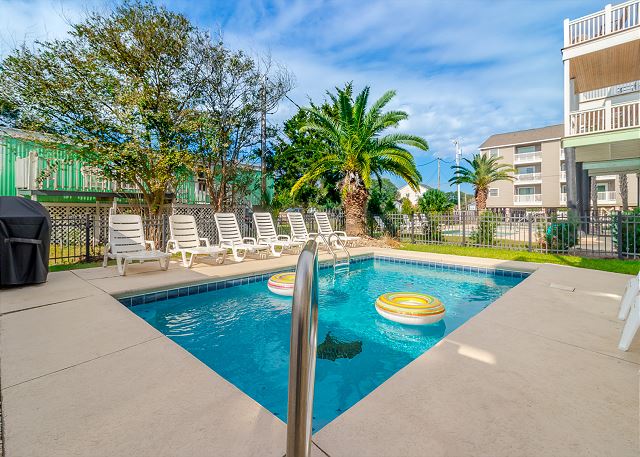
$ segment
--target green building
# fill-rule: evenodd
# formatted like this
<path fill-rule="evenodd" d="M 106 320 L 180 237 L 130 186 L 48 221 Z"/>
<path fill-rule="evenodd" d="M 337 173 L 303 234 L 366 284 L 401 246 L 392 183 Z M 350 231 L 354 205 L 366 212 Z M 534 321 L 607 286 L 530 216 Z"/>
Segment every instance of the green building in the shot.
<path fill-rule="evenodd" d="M 54 148 L 43 145 L 52 141 L 44 134 L 17 129 L 0 127 L 0 196 L 14 196 L 19 195 L 52 205 L 58 204 L 93 205 L 101 203 L 111 204 L 115 200 L 122 205 L 139 198 L 139 192 L 134 186 L 109 180 L 101 176 L 98 171 L 88 166 L 72 154 L 71 147 L 59 144 Z M 210 201 L 205 182 L 195 176 L 182 184 L 172 194 L 168 194 L 167 198 L 177 204 L 190 205 L 208 205 Z M 247 170 L 253 173 L 253 184 L 249 185 L 248 195 L 241 196 L 238 202 L 250 205 L 259 205 L 261 201 L 259 168 L 247 166 Z M 271 198 L 273 194 L 273 178 L 267 177 L 267 192 Z"/>

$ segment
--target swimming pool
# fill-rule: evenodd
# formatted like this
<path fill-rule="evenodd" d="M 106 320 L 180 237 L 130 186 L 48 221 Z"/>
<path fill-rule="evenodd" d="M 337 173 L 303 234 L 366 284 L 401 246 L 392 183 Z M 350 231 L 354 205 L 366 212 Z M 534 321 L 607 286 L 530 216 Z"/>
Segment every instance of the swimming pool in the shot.
<path fill-rule="evenodd" d="M 314 430 L 318 430 L 364 397 L 383 382 L 522 280 L 528 273 L 458 267 L 431 262 L 401 261 L 389 258 L 368 258 L 353 263 L 350 272 L 334 275 L 331 268 L 320 269 L 320 282 L 318 345 L 323 349 L 317 361 L 314 408 Z M 268 292 L 266 281 L 270 275 L 259 275 L 253 277 L 165 291 L 120 300 L 135 313 L 180 345 L 281 419 L 286 422 L 290 318 L 291 299 Z M 405 326 L 384 319 L 377 314 L 373 303 L 379 295 L 391 291 L 406 291 L 427 293 L 438 297 L 446 307 L 446 317 L 438 323 L 421 327 Z"/>

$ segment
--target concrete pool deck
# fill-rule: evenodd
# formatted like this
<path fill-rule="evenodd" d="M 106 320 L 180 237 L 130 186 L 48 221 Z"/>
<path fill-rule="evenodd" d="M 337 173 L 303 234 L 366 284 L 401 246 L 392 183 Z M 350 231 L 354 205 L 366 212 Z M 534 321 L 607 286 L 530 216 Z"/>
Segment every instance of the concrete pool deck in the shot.
<path fill-rule="evenodd" d="M 629 276 L 568 267 L 371 248 L 355 248 L 351 254 L 376 253 L 398 257 L 523 270 L 536 272 L 400 371 L 314 436 L 316 456 L 638 456 L 640 341 L 636 340 L 628 353 L 616 350 L 622 323 L 616 319 L 618 301 Z M 113 267 L 51 273 L 47 284 L 0 291 L 0 385 L 1 389 L 5 456 L 283 456 L 285 441 L 285 424 L 176 344 L 138 318 L 112 297 L 295 266 L 296 255 L 276 259 L 254 260 L 222 266 L 199 264 L 189 271 L 173 263 L 168 272 L 159 271 L 156 264 L 131 265 L 127 277 L 119 277 Z"/>

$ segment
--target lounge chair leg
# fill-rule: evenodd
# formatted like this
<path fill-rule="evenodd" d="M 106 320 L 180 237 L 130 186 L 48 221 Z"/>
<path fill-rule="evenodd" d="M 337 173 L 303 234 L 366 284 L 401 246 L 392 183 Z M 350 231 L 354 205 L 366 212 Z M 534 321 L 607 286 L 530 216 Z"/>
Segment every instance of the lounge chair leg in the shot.
<path fill-rule="evenodd" d="M 108 243 L 105 245 L 105 249 L 103 259 L 103 265 L 102 263 L 103 268 L 108 266 L 108 254 L 110 250 L 110 243 Z"/>
<path fill-rule="evenodd" d="M 182 259 L 182 263 L 183 267 L 190 268 L 190 265 L 187 258 L 187 254 L 185 250 L 181 251 Z M 193 253 L 192 256 L 193 258 Z"/>
<path fill-rule="evenodd" d="M 160 259 L 159 260 L 160 266 L 162 271 L 166 271 L 168 269 L 169 265 L 169 257 L 164 257 Z"/>
<path fill-rule="evenodd" d="M 121 276 L 125 276 L 126 274 L 126 269 L 128 261 L 128 259 L 124 258 L 121 256 L 117 256 L 116 258 L 116 262 L 118 271 Z"/>
<path fill-rule="evenodd" d="M 637 308 L 640 304 L 640 297 L 636 299 L 635 306 L 631 306 L 631 310 L 624 327 L 619 344 L 618 348 L 623 351 L 627 351 L 629 348 L 633 340 L 635 335 L 640 327 L 640 313 Z"/>
<path fill-rule="evenodd" d="M 634 278 L 630 280 L 626 288 L 622 299 L 618 317 L 621 321 L 626 319 L 632 306 L 634 298 L 639 293 L 638 286 L 638 278 L 634 277 Z"/>
<path fill-rule="evenodd" d="M 238 249 L 233 249 L 232 251 L 234 259 L 237 262 L 241 262 L 245 259 L 247 252 L 246 250 Z M 241 252 L 242 250 L 242 254 L 241 256 L 238 254 L 240 250 Z"/>
<path fill-rule="evenodd" d="M 194 263 L 196 256 L 196 254 L 194 253 L 192 253 L 188 261 L 187 268 L 191 269 Z"/>

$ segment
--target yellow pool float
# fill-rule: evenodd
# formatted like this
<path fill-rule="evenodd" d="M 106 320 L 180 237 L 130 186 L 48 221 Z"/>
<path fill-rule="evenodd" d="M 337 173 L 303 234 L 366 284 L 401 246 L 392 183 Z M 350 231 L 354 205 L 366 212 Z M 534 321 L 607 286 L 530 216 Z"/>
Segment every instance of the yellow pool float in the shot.
<path fill-rule="evenodd" d="M 382 317 L 399 323 L 411 325 L 421 325 L 435 323 L 441 320 L 445 315 L 445 307 L 438 299 L 432 296 L 424 294 L 407 292 L 390 292 L 382 295 L 377 299 L 375 304 L 376 310 Z"/>
<path fill-rule="evenodd" d="M 269 290 L 274 293 L 279 295 L 288 296 L 292 296 L 293 294 L 295 278 L 295 272 L 285 272 L 281 273 L 278 273 L 270 277 L 267 285 Z"/>

